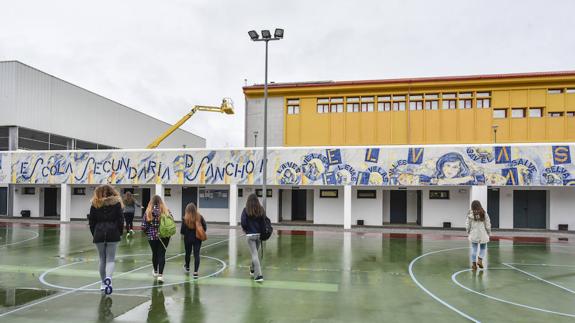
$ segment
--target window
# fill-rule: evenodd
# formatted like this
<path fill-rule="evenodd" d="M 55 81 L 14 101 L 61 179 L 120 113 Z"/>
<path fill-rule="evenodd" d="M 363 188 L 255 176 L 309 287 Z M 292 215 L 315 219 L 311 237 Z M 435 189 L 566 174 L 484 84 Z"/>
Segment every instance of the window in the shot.
<path fill-rule="evenodd" d="M 164 196 L 169 197 L 171 197 L 171 188 L 164 188 Z"/>
<path fill-rule="evenodd" d="M 459 109 L 471 109 L 472 107 L 472 99 L 460 99 L 459 102 Z"/>
<path fill-rule="evenodd" d="M 331 98 L 330 101 L 330 112 L 333 113 L 343 113 L 344 109 L 343 106 L 343 98 L 339 97 L 335 98 Z"/>
<path fill-rule="evenodd" d="M 357 199 L 376 199 L 376 190 L 358 190 L 357 193 Z"/>
<path fill-rule="evenodd" d="M 566 88 L 566 93 L 572 94 L 575 93 L 575 88 L 568 88 L 567 90 Z"/>
<path fill-rule="evenodd" d="M 410 97 L 410 101 L 413 100 L 421 100 L 423 99 L 423 95 L 411 95 Z"/>
<path fill-rule="evenodd" d="M 512 111 L 512 118 L 524 118 L 525 116 L 525 108 L 513 108 Z"/>
<path fill-rule="evenodd" d="M 480 98 L 481 96 L 481 98 L 486 97 L 490 97 L 490 94 L 492 93 L 488 92 L 477 92 L 476 97 Z"/>
<path fill-rule="evenodd" d="M 569 111 L 571 112 L 566 112 L 566 116 L 569 117 L 575 117 L 575 112 Z"/>
<path fill-rule="evenodd" d="M 430 190 L 429 193 L 429 199 L 449 199 L 449 191 L 447 190 Z"/>
<path fill-rule="evenodd" d="M 289 115 L 298 114 L 299 114 L 300 108 L 299 103 L 299 99 L 288 99 L 287 102 L 287 112 Z"/>
<path fill-rule="evenodd" d="M 229 192 L 230 191 L 226 190 L 199 189 L 199 203 L 198 207 L 201 208 L 224 208 L 224 209 L 229 207 L 228 196 Z"/>
<path fill-rule="evenodd" d="M 347 112 L 359 112 L 359 103 L 347 103 Z"/>
<path fill-rule="evenodd" d="M 478 98 L 476 102 L 478 110 L 479 109 L 485 109 L 490 108 L 490 99 L 480 99 Z"/>
<path fill-rule="evenodd" d="M 262 197 L 262 189 L 256 189 L 256 193 L 257 197 Z M 267 195 L 267 197 L 272 197 L 272 189 L 266 189 Z"/>
<path fill-rule="evenodd" d="M 34 195 L 35 193 L 35 188 L 33 187 L 24 187 L 23 190 L 23 194 L 26 195 Z"/>
<path fill-rule="evenodd" d="M 425 103 L 425 109 L 428 110 L 438 110 L 438 101 L 436 100 L 426 100 Z"/>
<path fill-rule="evenodd" d="M 498 119 L 503 119 L 507 117 L 507 110 L 505 109 L 494 109 L 493 112 L 493 118 Z"/>
<path fill-rule="evenodd" d="M 550 117 L 561 117 L 563 116 L 563 112 L 551 112 L 547 115 Z"/>
<path fill-rule="evenodd" d="M 438 94 L 426 94 L 425 97 L 426 100 L 435 100 L 439 98 Z"/>
<path fill-rule="evenodd" d="M 443 110 L 452 110 L 456 109 L 456 100 L 448 100 L 444 99 L 443 102 L 442 106 Z"/>
<path fill-rule="evenodd" d="M 546 93 L 551 94 L 559 94 L 563 93 L 563 89 L 548 89 L 548 92 Z"/>
<path fill-rule="evenodd" d="M 465 92 L 463 93 L 459 93 L 459 98 L 472 98 L 473 96 L 474 95 L 470 92 Z"/>
<path fill-rule="evenodd" d="M 443 99 L 454 99 L 456 98 L 456 94 L 454 93 L 443 93 L 442 96 Z"/>
<path fill-rule="evenodd" d="M 373 112 L 374 110 L 374 97 L 362 97 L 361 100 L 361 112 Z"/>
<path fill-rule="evenodd" d="M 410 110 L 423 110 L 423 95 L 411 95 L 410 98 L 409 107 L 410 105 Z"/>
<path fill-rule="evenodd" d="M 243 197 L 243 188 L 238 188 L 238 197 Z"/>
<path fill-rule="evenodd" d="M 389 96 L 378 96 L 378 110 L 379 112 L 386 111 L 390 111 L 391 109 L 391 97 Z"/>
<path fill-rule="evenodd" d="M 336 189 L 327 189 L 323 190 L 324 189 L 320 190 L 320 198 L 338 198 L 338 190 Z"/>
<path fill-rule="evenodd" d="M 538 118 L 542 117 L 542 113 L 543 109 L 541 108 L 530 108 L 529 111 L 529 117 L 534 118 Z"/>
<path fill-rule="evenodd" d="M 391 98 L 393 98 L 393 111 L 405 111 L 406 109 L 406 104 L 405 99 L 406 99 L 405 95 L 395 95 Z"/>
<path fill-rule="evenodd" d="M 329 99 L 327 98 L 318 98 L 317 101 L 317 113 L 328 113 L 329 111 Z"/>
<path fill-rule="evenodd" d="M 73 190 L 72 194 L 75 195 L 86 195 L 86 188 L 82 187 L 77 187 L 73 188 Z"/>

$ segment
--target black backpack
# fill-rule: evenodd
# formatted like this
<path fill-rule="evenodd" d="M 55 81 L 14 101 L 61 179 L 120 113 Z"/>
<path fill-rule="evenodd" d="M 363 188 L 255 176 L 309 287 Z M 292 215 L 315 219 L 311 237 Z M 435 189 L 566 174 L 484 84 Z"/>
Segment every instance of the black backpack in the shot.
<path fill-rule="evenodd" d="M 262 222 L 260 236 L 261 241 L 265 241 L 268 240 L 271 236 L 273 232 L 273 228 L 271 222 L 271 220 L 264 214 L 262 217 Z"/>

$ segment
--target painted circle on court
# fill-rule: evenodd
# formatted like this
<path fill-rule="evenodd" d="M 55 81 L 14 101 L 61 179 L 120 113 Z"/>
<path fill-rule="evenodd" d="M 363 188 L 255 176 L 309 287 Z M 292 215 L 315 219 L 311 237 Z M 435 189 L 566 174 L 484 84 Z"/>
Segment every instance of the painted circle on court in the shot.
<path fill-rule="evenodd" d="M 20 229 L 19 231 L 28 232 L 32 233 L 34 235 L 32 237 L 22 240 L 14 242 L 3 244 L 0 245 L 0 248 L 10 246 L 19 244 L 27 242 L 38 238 L 39 237 L 39 233 L 34 231 L 24 229 Z M 13 228 L 9 228 L 10 230 L 14 230 Z"/>
<path fill-rule="evenodd" d="M 73 262 L 52 268 L 45 271 L 39 276 L 39 281 L 46 286 L 58 289 L 70 291 L 87 291 L 92 292 L 101 290 L 98 288 L 85 288 L 79 289 L 76 287 L 70 287 L 53 284 L 47 281 L 46 278 L 49 274 L 61 269 L 73 266 L 74 265 L 96 261 L 97 259 L 92 260 L 85 260 Z M 123 288 L 114 288 L 114 291 L 127 291 L 147 289 L 163 286 L 163 287 L 183 284 L 189 282 L 190 280 L 183 280 L 183 281 L 144 286 Z M 216 271 L 207 275 L 201 276 L 196 279 L 191 279 L 194 280 L 199 280 L 219 275 L 222 272 L 227 268 L 227 264 L 222 260 L 215 257 L 200 255 L 200 257 L 216 261 L 220 263 L 221 267 Z M 140 256 L 151 256 L 151 254 L 132 254 L 126 255 L 117 256 L 116 259 L 135 257 Z M 118 278 L 126 274 L 131 273 L 131 271 L 116 274 L 114 278 Z M 152 266 L 150 263 L 149 265 L 138 268 L 138 272 Z M 92 284 L 93 285 L 99 284 L 99 282 Z"/>

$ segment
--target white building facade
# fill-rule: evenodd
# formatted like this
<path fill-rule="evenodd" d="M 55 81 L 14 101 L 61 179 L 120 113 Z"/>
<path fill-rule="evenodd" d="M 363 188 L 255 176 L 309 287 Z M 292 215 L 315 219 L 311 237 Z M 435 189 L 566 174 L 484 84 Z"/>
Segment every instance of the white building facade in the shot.
<path fill-rule="evenodd" d="M 357 225 L 411 224 L 426 227 L 463 227 L 471 200 L 480 200 L 489 213 L 494 227 L 505 229 L 528 229 L 572 230 L 575 226 L 575 185 L 574 144 L 505 144 L 489 145 L 341 147 L 270 148 L 268 158 L 268 189 L 267 213 L 273 222 L 302 223 L 351 227 Z M 86 217 L 93 189 L 99 184 L 110 183 L 123 191 L 132 190 L 142 202 L 154 194 L 163 196 L 177 221 L 188 202 L 195 202 L 208 221 L 223 222 L 236 225 L 248 195 L 252 193 L 262 194 L 260 188 L 263 172 L 262 149 L 210 150 L 202 149 L 154 150 L 66 151 L 0 152 L 0 183 L 7 191 L 6 211 L 11 216 L 56 216 L 63 221 Z"/>

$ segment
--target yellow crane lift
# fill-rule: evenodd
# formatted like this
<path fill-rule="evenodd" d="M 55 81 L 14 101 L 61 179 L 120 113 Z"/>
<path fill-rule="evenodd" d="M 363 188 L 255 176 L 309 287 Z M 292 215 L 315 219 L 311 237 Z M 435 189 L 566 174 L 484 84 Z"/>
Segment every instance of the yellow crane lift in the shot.
<path fill-rule="evenodd" d="M 146 147 L 148 149 L 153 149 L 158 147 L 163 140 L 164 140 L 180 127 L 198 111 L 218 112 L 228 114 L 234 114 L 233 107 L 233 101 L 229 98 L 224 98 L 220 107 L 213 106 L 209 106 L 195 105 L 188 114 L 187 114 L 176 123 L 167 130 Z"/>

